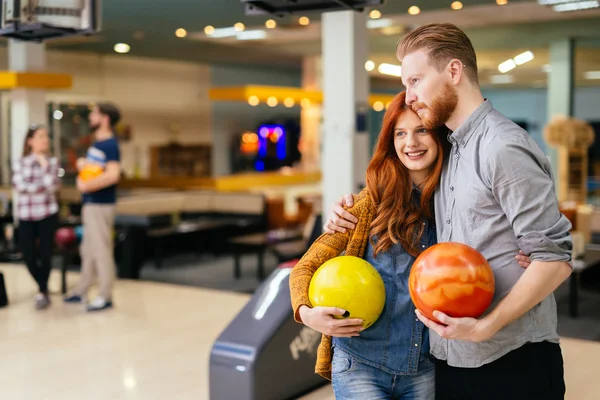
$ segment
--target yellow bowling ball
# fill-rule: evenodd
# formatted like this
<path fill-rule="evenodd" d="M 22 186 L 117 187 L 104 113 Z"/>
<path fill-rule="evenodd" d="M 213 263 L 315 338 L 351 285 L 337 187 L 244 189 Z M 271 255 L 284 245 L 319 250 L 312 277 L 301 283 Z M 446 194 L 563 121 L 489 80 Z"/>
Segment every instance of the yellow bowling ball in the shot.
<path fill-rule="evenodd" d="M 309 299 L 313 307 L 321 306 L 326 307 L 337 307 L 347 311 L 345 316 L 335 316 L 339 318 L 358 318 L 363 320 L 363 326 L 366 330 L 378 319 L 384 307 L 386 297 L 384 283 L 378 271 L 368 262 L 361 258 L 350 256 L 338 256 L 322 264 L 312 277 L 309 288 Z"/>

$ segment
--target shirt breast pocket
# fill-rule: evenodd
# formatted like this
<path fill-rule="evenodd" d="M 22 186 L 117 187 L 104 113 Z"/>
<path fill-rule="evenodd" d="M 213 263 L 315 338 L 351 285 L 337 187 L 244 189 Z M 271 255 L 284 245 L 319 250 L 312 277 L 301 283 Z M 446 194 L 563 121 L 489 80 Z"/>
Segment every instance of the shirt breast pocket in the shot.
<path fill-rule="evenodd" d="M 462 231 L 462 236 L 467 239 L 467 245 L 474 246 L 474 237 L 479 229 L 483 227 L 485 222 L 493 215 L 492 211 L 494 207 L 493 195 L 489 190 L 482 185 L 472 184 L 467 187 L 459 188 L 456 192 L 456 198 L 454 207 L 455 211 L 453 215 L 455 222 L 459 226 Z"/>

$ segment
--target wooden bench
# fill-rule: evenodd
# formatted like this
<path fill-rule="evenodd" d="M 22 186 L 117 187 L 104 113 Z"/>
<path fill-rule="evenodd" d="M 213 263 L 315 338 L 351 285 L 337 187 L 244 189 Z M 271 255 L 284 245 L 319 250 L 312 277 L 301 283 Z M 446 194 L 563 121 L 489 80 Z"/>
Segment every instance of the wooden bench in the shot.
<path fill-rule="evenodd" d="M 264 255 L 267 250 L 273 253 L 277 258 L 279 264 L 296 259 L 300 259 L 317 237 L 321 235 L 322 231 L 321 223 L 322 219 L 320 214 L 312 213 L 304 225 L 293 228 L 288 228 L 273 230 L 261 234 L 247 235 L 239 236 L 229 240 L 229 244 L 234 254 L 234 278 L 239 279 L 241 275 L 240 256 L 245 253 L 251 252 L 257 254 L 258 260 L 257 276 L 259 280 L 264 279 Z"/>
<path fill-rule="evenodd" d="M 241 276 L 241 265 L 240 260 L 242 254 L 249 253 L 256 253 L 258 261 L 257 277 L 260 282 L 265 278 L 264 263 L 264 255 L 269 248 L 278 244 L 289 242 L 294 242 L 302 239 L 302 228 L 284 228 L 282 229 L 273 230 L 263 233 L 259 233 L 235 237 L 229 240 L 229 243 L 234 255 L 234 278 L 238 280 Z"/>
<path fill-rule="evenodd" d="M 165 193 L 146 196 L 132 196 L 125 198 L 117 204 L 117 225 L 124 229 L 124 238 L 123 251 L 120 262 L 123 277 L 137 279 L 141 265 L 149 249 L 154 256 L 157 267 L 161 268 L 168 239 L 175 239 L 174 245 L 183 245 L 198 252 L 204 248 L 213 251 L 226 244 L 227 238 L 252 233 L 267 231 L 267 222 L 266 199 L 262 194 L 244 193 L 224 193 L 203 190 L 196 191 Z"/>

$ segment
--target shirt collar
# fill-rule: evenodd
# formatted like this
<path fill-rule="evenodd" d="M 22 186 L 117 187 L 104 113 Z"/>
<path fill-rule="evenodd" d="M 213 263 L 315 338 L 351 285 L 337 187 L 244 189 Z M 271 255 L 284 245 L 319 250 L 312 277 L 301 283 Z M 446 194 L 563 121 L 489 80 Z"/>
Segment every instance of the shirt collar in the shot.
<path fill-rule="evenodd" d="M 489 99 L 485 99 L 483 103 L 477 108 L 457 130 L 448 134 L 448 139 L 452 144 L 456 143 L 463 147 L 464 147 L 477 128 L 490 111 L 493 109 L 493 105 Z"/>
<path fill-rule="evenodd" d="M 31 153 L 27 155 L 24 158 L 25 161 L 31 161 L 31 162 L 35 160 L 36 160 L 36 155 L 33 153 Z"/>

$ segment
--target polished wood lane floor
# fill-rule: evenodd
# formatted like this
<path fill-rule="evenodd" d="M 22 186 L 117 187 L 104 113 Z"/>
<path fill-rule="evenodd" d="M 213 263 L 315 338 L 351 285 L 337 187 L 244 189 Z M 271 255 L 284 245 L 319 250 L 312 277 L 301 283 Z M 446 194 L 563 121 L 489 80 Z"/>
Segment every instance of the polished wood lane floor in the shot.
<path fill-rule="evenodd" d="M 68 400 L 95 399 L 170 400 L 180 399 L 208 400 L 208 362 L 211 345 L 221 331 L 249 299 L 248 295 L 173 285 L 136 281 L 118 281 L 115 287 L 115 309 L 97 313 L 85 313 L 81 305 L 64 305 L 58 292 L 60 275 L 54 270 L 49 288 L 54 292 L 52 307 L 41 312 L 34 309 L 33 300 L 35 288 L 24 266 L 0 265 L 0 271 L 4 272 L 10 303 L 8 307 L 0 309 L 0 390 L 2 399 L 19 400 Z M 597 362 L 600 358 L 600 343 L 565 339 L 563 341 L 569 400 L 597 400 L 600 392 L 600 380 L 597 373 Z M 331 388 L 327 386 L 303 398 L 305 400 L 334 400 Z M 72 286 L 78 277 L 77 273 L 70 273 L 68 283 Z"/>

